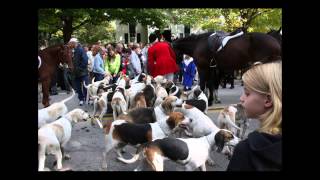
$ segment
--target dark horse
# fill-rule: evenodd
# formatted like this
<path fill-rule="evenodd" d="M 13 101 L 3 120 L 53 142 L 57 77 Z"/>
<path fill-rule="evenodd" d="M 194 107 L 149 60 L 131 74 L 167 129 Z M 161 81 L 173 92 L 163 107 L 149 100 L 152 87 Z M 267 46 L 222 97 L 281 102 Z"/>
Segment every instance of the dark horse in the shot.
<path fill-rule="evenodd" d="M 281 46 L 282 42 L 282 36 L 281 29 L 282 29 L 280 26 L 279 30 L 276 30 L 272 29 L 268 32 L 266 33 L 269 35 L 275 38 L 280 44 Z"/>
<path fill-rule="evenodd" d="M 58 44 L 60 45 L 55 45 L 38 51 L 38 59 L 39 63 L 38 68 L 38 77 L 40 82 L 42 82 L 42 91 L 43 95 L 42 104 L 46 107 L 50 105 L 49 102 L 49 90 L 51 82 L 51 79 L 59 63 L 67 63 L 70 69 L 73 70 L 72 55 L 72 50 L 68 45 Z"/>
<path fill-rule="evenodd" d="M 275 38 L 263 33 L 259 33 L 255 32 L 251 33 L 247 33 L 239 37 L 232 39 L 217 53 L 211 50 L 208 43 L 208 37 L 213 33 L 211 32 L 200 34 L 178 39 L 173 42 L 173 47 L 176 53 L 180 53 L 187 54 L 196 59 L 195 63 L 196 63 L 199 74 L 202 74 L 206 82 L 209 89 L 209 105 L 212 105 L 213 99 L 213 88 L 218 89 L 220 83 L 220 79 L 218 73 L 219 70 L 224 71 L 230 71 L 242 69 L 248 67 L 256 61 L 266 62 L 281 59 L 281 47 Z M 200 88 L 204 91 L 204 85 Z"/>

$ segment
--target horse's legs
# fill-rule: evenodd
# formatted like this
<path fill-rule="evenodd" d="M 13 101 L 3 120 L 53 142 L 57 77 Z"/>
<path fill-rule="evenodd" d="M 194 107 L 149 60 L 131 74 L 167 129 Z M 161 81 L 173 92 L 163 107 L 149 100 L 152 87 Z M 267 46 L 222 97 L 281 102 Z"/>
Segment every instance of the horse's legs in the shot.
<path fill-rule="evenodd" d="M 51 82 L 49 78 L 48 80 L 44 80 L 42 83 L 42 88 L 43 98 L 42 103 L 44 107 L 48 107 L 50 105 L 49 102 L 49 92 L 50 84 Z"/>
<path fill-rule="evenodd" d="M 234 71 L 232 71 L 230 75 L 230 82 L 231 86 L 230 89 L 233 89 L 234 87 L 234 79 L 235 79 L 234 75 Z"/>
<path fill-rule="evenodd" d="M 198 74 L 199 74 L 200 88 L 204 93 L 205 90 L 205 86 L 206 82 L 205 81 L 205 77 L 203 73 L 199 71 Z"/>
<path fill-rule="evenodd" d="M 217 104 L 221 103 L 220 99 L 218 97 L 218 89 L 214 89 L 213 91 L 213 95 L 215 100 L 216 105 Z"/>
<path fill-rule="evenodd" d="M 206 83 L 207 87 L 209 90 L 208 107 L 209 105 L 210 107 L 213 103 L 214 98 L 213 95 L 213 91 L 214 89 L 213 84 L 213 80 L 210 78 Z"/>

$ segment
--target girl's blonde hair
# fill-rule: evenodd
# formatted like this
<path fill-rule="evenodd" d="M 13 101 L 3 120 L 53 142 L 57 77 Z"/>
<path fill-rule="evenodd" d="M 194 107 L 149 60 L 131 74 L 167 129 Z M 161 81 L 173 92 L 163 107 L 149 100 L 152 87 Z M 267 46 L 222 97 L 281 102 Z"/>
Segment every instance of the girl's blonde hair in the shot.
<path fill-rule="evenodd" d="M 270 95 L 272 102 L 272 107 L 266 112 L 260 116 L 261 122 L 261 126 L 258 131 L 267 133 L 272 134 L 282 134 L 282 61 L 277 61 L 268 63 L 265 64 L 257 63 L 250 69 L 244 74 L 242 78 L 246 87 L 250 90 L 263 94 Z"/>

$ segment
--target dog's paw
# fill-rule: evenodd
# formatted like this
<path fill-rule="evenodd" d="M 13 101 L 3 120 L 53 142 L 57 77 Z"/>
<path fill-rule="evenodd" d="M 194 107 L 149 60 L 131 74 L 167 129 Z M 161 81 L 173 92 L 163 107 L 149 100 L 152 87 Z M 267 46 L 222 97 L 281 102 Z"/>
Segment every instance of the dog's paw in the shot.
<path fill-rule="evenodd" d="M 48 168 L 46 167 L 42 170 L 45 171 L 52 171 Z"/>
<path fill-rule="evenodd" d="M 59 171 L 71 171 L 73 170 L 69 167 L 65 167 L 58 170 Z"/>
<path fill-rule="evenodd" d="M 72 157 L 68 154 L 65 154 L 64 159 L 66 160 L 70 160 L 71 158 Z"/>
<path fill-rule="evenodd" d="M 107 163 L 102 163 L 102 166 L 101 166 L 103 170 L 107 170 Z"/>

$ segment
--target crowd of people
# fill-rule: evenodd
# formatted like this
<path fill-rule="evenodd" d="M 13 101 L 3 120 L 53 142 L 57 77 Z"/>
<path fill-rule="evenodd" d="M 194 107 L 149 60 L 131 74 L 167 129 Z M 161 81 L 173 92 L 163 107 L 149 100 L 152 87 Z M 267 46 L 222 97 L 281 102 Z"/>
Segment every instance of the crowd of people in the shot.
<path fill-rule="evenodd" d="M 184 86 L 184 90 L 190 90 L 195 78 L 197 70 L 192 58 L 186 55 L 184 57 L 185 60 L 178 64 L 176 62 L 176 55 L 171 45 L 171 34 L 165 31 L 161 34 L 158 30 L 157 32 L 149 34 L 149 44 L 139 43 L 129 43 L 126 45 L 122 43 L 109 43 L 102 45 L 100 41 L 91 45 L 84 45 L 80 44 L 77 38 L 71 38 L 69 42 L 70 45 L 73 49 L 73 62 L 75 67 L 74 72 L 71 72 L 66 65 L 61 65 L 51 83 L 50 95 L 57 95 L 57 85 L 60 85 L 62 89 L 70 93 L 70 84 L 77 91 L 79 100 L 79 105 L 82 105 L 85 100 L 86 88 L 83 88 L 83 82 L 89 85 L 94 77 L 94 81 L 99 81 L 103 79 L 107 76 L 112 76 L 110 83 L 115 83 L 121 74 L 127 75 L 131 80 L 141 73 L 149 74 L 154 77 L 158 75 L 162 75 L 167 79 L 176 82 L 181 82 Z"/>

